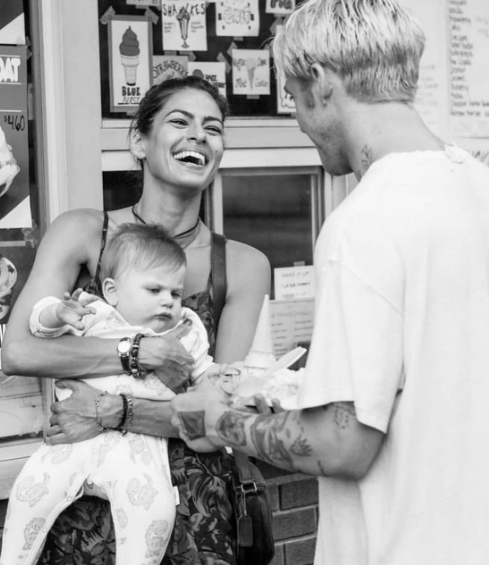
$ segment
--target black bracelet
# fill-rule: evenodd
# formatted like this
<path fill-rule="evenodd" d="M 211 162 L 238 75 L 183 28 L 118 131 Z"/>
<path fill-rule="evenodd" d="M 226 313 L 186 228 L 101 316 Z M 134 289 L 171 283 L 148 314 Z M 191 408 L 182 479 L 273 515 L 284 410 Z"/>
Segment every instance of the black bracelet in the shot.
<path fill-rule="evenodd" d="M 115 429 L 117 431 L 121 431 L 122 435 L 126 435 L 127 431 L 122 429 L 126 422 L 128 414 L 128 407 L 129 403 L 128 398 L 125 394 L 119 394 L 122 398 L 123 402 L 123 411 L 120 423 L 118 425 Z"/>
<path fill-rule="evenodd" d="M 141 339 L 145 336 L 141 333 L 137 333 L 134 337 L 130 353 L 130 367 L 131 373 L 134 378 L 143 378 L 146 374 L 146 370 L 140 365 L 138 357 L 139 353 L 140 343 Z"/>

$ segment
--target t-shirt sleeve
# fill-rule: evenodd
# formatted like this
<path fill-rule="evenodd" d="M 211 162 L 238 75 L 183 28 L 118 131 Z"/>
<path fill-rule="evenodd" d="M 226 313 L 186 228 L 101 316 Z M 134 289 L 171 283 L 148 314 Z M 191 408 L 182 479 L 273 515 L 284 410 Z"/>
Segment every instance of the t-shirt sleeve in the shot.
<path fill-rule="evenodd" d="M 403 360 L 403 322 L 402 313 L 384 293 L 339 261 L 327 260 L 322 266 L 318 301 L 316 305 L 314 330 L 303 383 L 299 391 L 299 407 L 304 408 L 325 405 L 333 402 L 354 401 L 358 421 L 386 433 L 397 393 L 402 388 Z"/>

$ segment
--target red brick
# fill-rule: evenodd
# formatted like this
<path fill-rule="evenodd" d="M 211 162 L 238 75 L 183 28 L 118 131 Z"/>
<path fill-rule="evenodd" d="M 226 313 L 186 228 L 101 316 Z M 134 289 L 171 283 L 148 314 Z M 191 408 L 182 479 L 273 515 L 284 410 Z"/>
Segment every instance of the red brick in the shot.
<path fill-rule="evenodd" d="M 281 512 L 274 513 L 273 525 L 274 539 L 278 541 L 309 534 L 315 534 L 317 525 L 316 516 L 316 512 L 314 508 L 309 508 L 305 509 L 295 510 Z"/>
<path fill-rule="evenodd" d="M 270 563 L 270 565 L 284 565 L 284 548 L 283 544 L 277 543 L 275 545 L 275 552 L 273 560 Z"/>
<path fill-rule="evenodd" d="M 318 504 L 318 487 L 317 480 L 313 478 L 309 478 L 300 481 L 284 484 L 280 486 L 280 505 L 281 509 L 287 509 Z"/>

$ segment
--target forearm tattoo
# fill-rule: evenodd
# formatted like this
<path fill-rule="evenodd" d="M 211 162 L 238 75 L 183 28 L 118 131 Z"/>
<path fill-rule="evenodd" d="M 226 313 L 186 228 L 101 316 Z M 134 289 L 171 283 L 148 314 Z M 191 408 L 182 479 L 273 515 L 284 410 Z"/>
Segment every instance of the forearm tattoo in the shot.
<path fill-rule="evenodd" d="M 183 412 L 178 415 L 182 424 L 189 439 L 189 440 L 193 440 L 202 438 L 206 436 L 205 429 L 205 411 L 193 411 L 191 412 Z"/>

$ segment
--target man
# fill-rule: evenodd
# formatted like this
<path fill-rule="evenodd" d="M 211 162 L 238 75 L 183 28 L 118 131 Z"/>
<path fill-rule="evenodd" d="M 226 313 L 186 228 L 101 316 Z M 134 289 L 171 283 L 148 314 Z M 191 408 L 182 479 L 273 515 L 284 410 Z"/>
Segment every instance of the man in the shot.
<path fill-rule="evenodd" d="M 273 44 L 277 67 L 285 73 L 286 87 L 295 100 L 299 125 L 317 146 L 324 168 L 334 176 L 354 172 L 360 182 L 353 192 L 326 221 L 318 240 L 315 255 L 317 282 L 316 318 L 304 383 L 299 394 L 299 410 L 263 416 L 233 411 L 210 385 L 172 400 L 179 433 L 194 449 L 207 450 L 228 444 L 279 467 L 320 476 L 320 519 L 315 563 L 321 565 L 481 565 L 489 560 L 489 320 L 489 169 L 460 149 L 446 145 L 426 128 L 413 106 L 424 35 L 407 11 L 393 0 L 310 0 L 292 14 Z"/>

